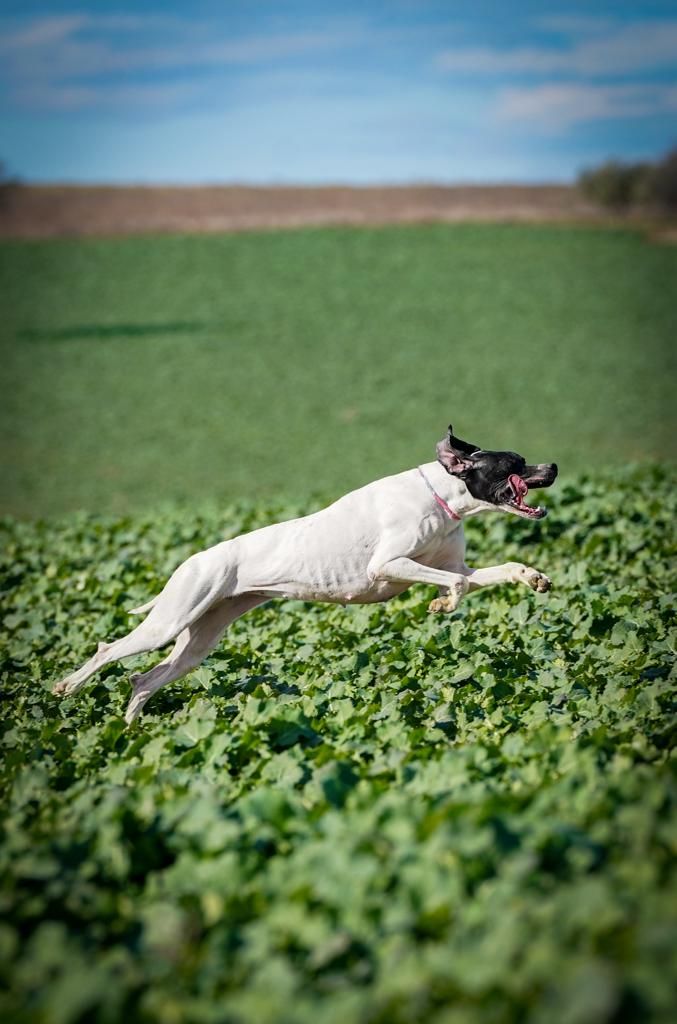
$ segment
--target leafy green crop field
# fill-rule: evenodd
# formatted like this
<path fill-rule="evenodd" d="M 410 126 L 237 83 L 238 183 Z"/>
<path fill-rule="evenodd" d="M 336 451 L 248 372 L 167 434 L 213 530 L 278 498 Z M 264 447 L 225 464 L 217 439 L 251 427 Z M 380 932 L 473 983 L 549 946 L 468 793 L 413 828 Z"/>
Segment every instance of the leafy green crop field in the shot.
<path fill-rule="evenodd" d="M 0 246 L 0 352 L 3 370 L 0 400 L 2 510 L 32 517 L 81 509 L 122 514 L 169 500 L 232 502 L 245 495 L 257 500 L 319 493 L 335 495 L 428 458 L 448 421 L 480 446 L 517 449 L 533 461 L 555 461 L 567 472 L 673 457 L 677 432 L 674 407 L 677 247 L 656 245 L 629 231 L 573 227 L 464 224 L 357 229 L 347 228 L 210 236 L 4 242 Z"/>
<path fill-rule="evenodd" d="M 87 655 L 97 640 L 127 631 L 126 609 L 156 592 L 167 573 L 193 549 L 300 509 L 249 504 L 124 517 L 72 516 L 60 522 L 5 522 L 1 569 L 5 608 L 0 960 L 6 988 L 0 1006 L 3 1020 L 34 1024 L 135 1021 L 170 1024 L 612 1024 L 674 1021 L 675 928 L 674 699 L 670 537 L 675 515 L 675 479 L 665 468 L 625 469 L 568 483 L 548 494 L 551 516 L 537 526 L 497 515 L 469 527 L 470 562 L 481 565 L 516 557 L 547 571 L 555 583 L 550 596 L 508 587 L 474 595 L 451 618 L 427 615 L 430 590 L 419 586 L 387 605 L 349 608 L 284 602 L 259 608 L 233 626 L 223 646 L 192 676 L 159 692 L 133 730 L 124 729 L 128 666 L 112 666 L 77 698 L 59 701 L 48 692 L 51 682 Z"/>

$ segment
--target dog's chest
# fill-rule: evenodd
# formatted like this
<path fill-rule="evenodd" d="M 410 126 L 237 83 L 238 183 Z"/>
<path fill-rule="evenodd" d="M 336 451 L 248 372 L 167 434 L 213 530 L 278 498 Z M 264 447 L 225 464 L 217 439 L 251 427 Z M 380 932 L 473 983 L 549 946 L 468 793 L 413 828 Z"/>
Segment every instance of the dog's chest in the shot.
<path fill-rule="evenodd" d="M 448 534 L 439 534 L 430 539 L 415 557 L 416 562 L 433 568 L 447 568 L 454 564 L 463 565 L 465 549 L 465 542 L 462 528 L 457 528 Z"/>

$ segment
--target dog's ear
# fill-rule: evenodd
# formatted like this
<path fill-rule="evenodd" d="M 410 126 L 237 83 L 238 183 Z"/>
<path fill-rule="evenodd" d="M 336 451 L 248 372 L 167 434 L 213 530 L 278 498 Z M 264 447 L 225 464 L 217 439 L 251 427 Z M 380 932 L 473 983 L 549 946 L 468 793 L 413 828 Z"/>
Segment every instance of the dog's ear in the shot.
<path fill-rule="evenodd" d="M 471 469 L 470 456 L 480 448 L 456 438 L 453 433 L 453 428 L 450 424 L 447 435 L 436 446 L 438 460 L 449 474 L 460 476 Z"/>
<path fill-rule="evenodd" d="M 448 434 L 447 439 L 451 448 L 462 455 L 469 456 L 480 450 L 477 446 L 464 441 L 454 435 L 451 423 L 448 428 Z"/>

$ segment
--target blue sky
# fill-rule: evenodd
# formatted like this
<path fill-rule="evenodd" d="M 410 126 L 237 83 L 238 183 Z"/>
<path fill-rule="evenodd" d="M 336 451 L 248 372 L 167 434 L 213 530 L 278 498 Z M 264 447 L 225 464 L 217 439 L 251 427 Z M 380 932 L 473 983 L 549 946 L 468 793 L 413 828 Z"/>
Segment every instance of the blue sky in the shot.
<path fill-rule="evenodd" d="M 518 2 L 514 4 L 431 0 L 342 0 L 264 0 L 209 2 L 42 2 L 4 0 L 0 6 L 0 156 L 10 171 L 32 181 L 201 183 L 205 182 L 312 183 L 568 181 L 583 167 L 613 155 L 628 159 L 652 157 L 677 144 L 677 2 Z"/>

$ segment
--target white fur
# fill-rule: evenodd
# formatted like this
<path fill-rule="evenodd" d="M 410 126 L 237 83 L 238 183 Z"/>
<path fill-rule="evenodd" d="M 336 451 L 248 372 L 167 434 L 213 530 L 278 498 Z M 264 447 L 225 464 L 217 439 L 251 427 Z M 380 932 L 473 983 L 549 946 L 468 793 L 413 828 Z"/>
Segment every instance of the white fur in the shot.
<path fill-rule="evenodd" d="M 179 566 L 158 596 L 134 612 L 149 612 L 145 620 L 126 636 L 109 644 L 100 644 L 96 654 L 75 672 L 55 685 L 54 693 L 75 694 L 91 676 L 108 663 L 162 647 L 176 639 L 171 655 L 152 669 L 132 679 L 133 693 L 125 718 L 131 724 L 154 691 L 196 667 L 220 639 L 229 623 L 255 606 L 275 597 L 345 603 L 368 603 L 388 600 L 415 583 L 438 585 L 442 596 L 430 602 L 430 611 L 453 611 L 467 591 L 504 582 L 525 584 L 538 591 L 549 589 L 550 580 L 538 571 L 516 562 L 477 570 L 466 566 L 462 519 L 498 507 L 474 498 L 460 479 L 449 474 L 437 461 L 421 467 L 435 490 L 462 520 L 451 519 L 436 503 L 417 468 L 378 480 L 350 493 L 315 514 L 263 528 L 216 545 L 194 555 Z"/>

